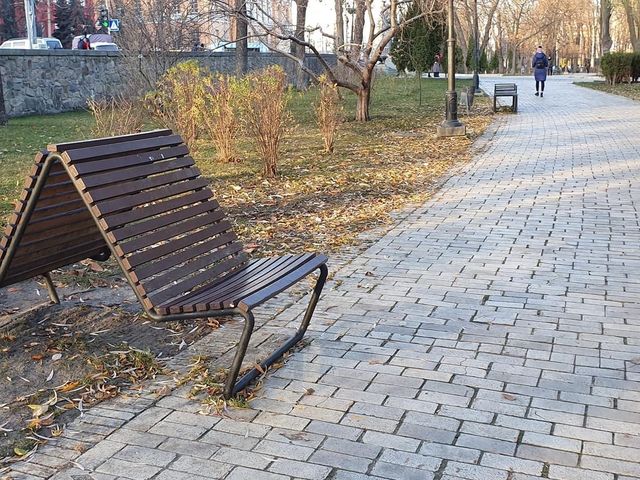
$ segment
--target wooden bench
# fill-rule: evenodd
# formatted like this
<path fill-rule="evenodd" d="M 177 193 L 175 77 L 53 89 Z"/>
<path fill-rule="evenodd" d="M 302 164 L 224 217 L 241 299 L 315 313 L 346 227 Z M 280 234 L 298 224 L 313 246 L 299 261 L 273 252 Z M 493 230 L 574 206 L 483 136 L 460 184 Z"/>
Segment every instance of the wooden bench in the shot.
<path fill-rule="evenodd" d="M 226 399 L 243 388 L 278 359 L 304 336 L 327 277 L 326 256 L 312 253 L 249 260 L 220 207 L 180 137 L 168 129 L 138 134 L 53 145 L 38 155 L 19 201 L 0 242 L 0 288 L 39 275 L 44 276 L 53 302 L 60 302 L 49 276 L 51 270 L 89 257 L 103 260 L 113 255 L 148 316 L 160 322 L 240 314 L 246 322 L 224 389 Z M 266 359 L 236 382 L 254 326 L 253 309 L 317 270 L 319 274 L 300 327 L 296 333 Z"/>
<path fill-rule="evenodd" d="M 466 110 L 466 114 L 469 115 L 470 111 L 473 106 L 475 95 L 475 86 L 470 86 L 462 90 L 460 97 L 460 102 L 465 106 Z"/>
<path fill-rule="evenodd" d="M 512 97 L 512 104 L 511 108 L 513 113 L 517 112 L 518 104 L 517 84 L 512 83 L 503 83 L 501 84 L 495 84 L 494 88 L 493 105 L 493 111 L 496 112 L 497 108 L 497 97 Z"/>

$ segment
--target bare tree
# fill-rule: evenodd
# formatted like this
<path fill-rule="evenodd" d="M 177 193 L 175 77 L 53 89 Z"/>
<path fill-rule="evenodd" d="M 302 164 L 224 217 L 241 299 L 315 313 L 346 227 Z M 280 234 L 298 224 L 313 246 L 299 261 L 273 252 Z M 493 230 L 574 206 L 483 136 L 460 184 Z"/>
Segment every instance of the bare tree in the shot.
<path fill-rule="evenodd" d="M 323 31 L 323 36 L 333 38 L 338 65 L 332 65 L 321 55 L 317 47 L 310 41 L 288 32 L 272 18 L 270 22 L 265 22 L 247 13 L 247 18 L 257 36 L 272 36 L 281 40 L 293 42 L 312 54 L 318 59 L 329 81 L 342 88 L 352 91 L 357 96 L 356 121 L 367 121 L 371 118 L 369 111 L 374 68 L 381 58 L 387 46 L 404 25 L 442 11 L 444 6 L 442 0 L 391 0 L 382 10 L 382 20 L 376 20 L 372 0 L 356 0 L 352 39 L 350 43 L 345 43 L 343 25 L 343 8 L 340 0 L 336 0 L 336 30 L 333 35 Z M 268 45 L 271 50 L 279 52 L 292 60 L 315 81 L 319 81 L 319 75 L 306 66 L 304 60 L 282 49 Z M 408 18 L 402 14 L 412 1 L 418 1 L 421 8 L 418 15 Z M 270 12 L 261 11 L 263 16 Z"/>
<path fill-rule="evenodd" d="M 246 0 L 235 0 L 235 49 L 236 69 L 237 75 L 243 75 L 247 72 L 248 64 L 248 38 L 247 11 Z"/>
<path fill-rule="evenodd" d="M 219 14 L 213 8 L 204 10 L 198 3 L 190 0 L 120 0 L 116 5 L 122 20 L 122 29 L 117 40 L 121 47 L 123 58 L 123 73 L 130 87 L 131 93 L 139 93 L 155 87 L 157 80 L 172 66 L 180 60 L 178 52 L 191 50 L 200 45 L 200 34 L 208 30 L 208 26 Z"/>
<path fill-rule="evenodd" d="M 304 39 L 306 28 L 306 16 L 308 5 L 308 0 L 296 0 L 296 14 L 295 37 Z M 291 44 L 291 52 L 298 60 L 298 62 L 304 62 L 305 52 L 305 47 L 297 43 L 293 42 Z M 296 80 L 296 86 L 298 89 L 302 89 L 306 87 L 304 84 L 305 77 L 305 73 L 302 69 L 298 69 L 298 74 Z"/>

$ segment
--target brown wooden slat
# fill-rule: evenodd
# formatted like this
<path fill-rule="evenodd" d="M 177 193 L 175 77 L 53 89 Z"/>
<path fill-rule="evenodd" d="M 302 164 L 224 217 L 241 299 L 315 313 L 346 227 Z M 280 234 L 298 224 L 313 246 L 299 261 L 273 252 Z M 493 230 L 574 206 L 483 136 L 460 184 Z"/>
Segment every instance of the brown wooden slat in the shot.
<path fill-rule="evenodd" d="M 12 274 L 18 275 L 25 271 L 33 271 L 38 269 L 40 265 L 54 263 L 60 258 L 77 258 L 79 261 L 88 258 L 87 251 L 94 251 L 97 249 L 104 248 L 104 242 L 102 238 L 98 239 L 93 239 L 83 244 L 77 244 L 63 250 L 57 251 L 43 250 L 39 256 L 14 257 L 11 263 L 11 270 Z"/>
<path fill-rule="evenodd" d="M 56 238 L 60 236 L 82 234 L 83 232 L 92 231 L 99 232 L 93 218 L 88 215 L 86 219 L 70 224 L 61 224 L 47 230 L 47 236 L 50 238 Z M 27 228 L 21 242 L 21 246 L 27 246 L 42 241 L 43 235 L 39 232 L 31 232 L 29 226 Z"/>
<path fill-rule="evenodd" d="M 163 307 L 165 303 L 174 303 L 174 299 L 180 296 L 182 292 L 186 292 L 203 284 L 211 279 L 228 272 L 232 271 L 246 262 L 246 255 L 240 254 L 226 262 L 218 264 L 211 268 L 196 275 L 181 283 L 173 288 L 166 289 L 158 292 L 153 292 L 147 295 L 148 302 L 154 307 L 157 306 Z"/>
<path fill-rule="evenodd" d="M 117 189 L 112 185 L 101 188 L 93 188 L 86 193 L 89 203 L 94 203 L 115 197 L 128 194 L 135 193 L 145 190 L 162 186 L 197 177 L 201 173 L 195 168 L 186 168 L 163 174 L 131 181 L 119 183 Z"/>
<path fill-rule="evenodd" d="M 114 230 L 108 233 L 109 238 L 116 242 L 158 229 L 190 218 L 198 215 L 218 209 L 218 203 L 210 199 L 210 201 L 199 203 L 192 207 L 172 212 L 168 214 L 154 218 Z"/>
<path fill-rule="evenodd" d="M 183 283 L 181 279 L 184 279 L 197 272 L 219 262 L 225 263 L 223 260 L 236 254 L 242 251 L 242 245 L 236 242 L 210 253 L 202 255 L 195 259 L 181 266 L 175 267 L 172 265 L 163 273 L 152 278 L 140 282 L 147 292 L 152 292 L 168 285 L 178 294 L 185 293 L 194 287 L 185 289 L 180 286 Z"/>
<path fill-rule="evenodd" d="M 76 199 L 82 200 L 75 188 L 71 184 L 71 188 L 67 191 L 63 192 L 44 198 L 41 196 L 38 200 L 36 208 L 39 210 L 54 206 L 60 203 L 64 203 Z"/>
<path fill-rule="evenodd" d="M 174 305 L 178 310 L 172 310 L 172 313 L 178 313 L 182 311 L 181 308 L 185 306 L 193 306 L 198 300 L 206 297 L 212 289 L 217 288 L 224 283 L 231 282 L 235 282 L 238 277 L 248 276 L 257 273 L 268 265 L 270 258 L 259 258 L 250 261 L 223 276 L 216 278 L 202 286 L 193 290 L 189 293 L 180 297 L 179 302 L 177 299 L 175 305 L 171 304 L 173 309 Z"/>
<path fill-rule="evenodd" d="M 94 241 L 102 241 L 106 248 L 106 244 L 103 238 L 97 229 L 93 231 L 84 230 L 71 235 L 67 234 L 54 237 L 42 237 L 27 244 L 21 244 L 16 253 L 15 259 L 27 256 L 32 257 L 49 253 L 53 251 L 70 249 L 73 245 L 81 245 L 86 243 L 90 243 Z"/>
<path fill-rule="evenodd" d="M 74 177 L 102 172 L 105 171 L 145 164 L 168 159 L 185 156 L 189 153 L 188 149 L 185 144 L 157 151 L 152 151 L 105 159 L 94 161 L 87 161 L 82 163 L 74 164 L 69 167 Z"/>
<path fill-rule="evenodd" d="M 189 157 L 181 157 L 176 159 L 116 170 L 106 172 L 80 178 L 77 180 L 83 191 L 85 190 L 130 180 L 166 172 L 183 168 L 190 168 L 194 166 L 193 158 Z"/>
<path fill-rule="evenodd" d="M 45 187 L 42 191 L 38 201 L 45 199 L 51 198 L 64 193 L 68 193 L 73 191 L 77 192 L 73 185 L 73 184 L 70 180 L 67 182 L 61 183 L 53 187 Z"/>
<path fill-rule="evenodd" d="M 67 173 L 64 168 L 59 162 L 55 162 L 52 166 L 48 177 L 45 184 L 44 188 L 53 188 L 60 184 L 65 183 L 71 181 Z"/>
<path fill-rule="evenodd" d="M 96 209 L 100 211 L 101 217 L 114 212 L 129 209 L 145 204 L 161 200 L 169 197 L 204 188 L 208 185 L 208 181 L 204 178 L 199 178 L 173 184 L 164 187 L 146 191 L 136 194 L 127 195 L 109 200 L 103 201 L 96 205 Z M 213 196 L 209 193 L 209 197 Z"/>
<path fill-rule="evenodd" d="M 223 308 L 228 308 L 232 305 L 237 306 L 240 301 L 260 291 L 267 289 L 275 283 L 280 282 L 282 278 L 295 274 L 294 272 L 299 271 L 307 264 L 312 261 L 315 255 L 304 254 L 299 256 L 297 260 L 281 267 L 278 271 L 268 271 L 269 275 L 255 281 L 241 289 L 231 292 L 223 298 L 219 296 L 212 301 L 217 302 L 221 302 Z"/>
<path fill-rule="evenodd" d="M 55 144 L 49 144 L 47 148 L 48 152 L 61 152 L 72 149 L 87 148 L 87 147 L 107 145 L 124 141 L 143 139 L 161 136 L 171 135 L 173 132 L 169 129 L 159 129 L 152 131 L 137 133 L 115 137 L 107 137 L 96 139 L 78 141 Z"/>
<path fill-rule="evenodd" d="M 67 225 L 74 222 L 83 220 L 91 216 L 86 208 L 81 209 L 77 209 L 66 214 L 58 214 L 42 221 L 34 222 L 30 222 L 28 227 L 25 233 L 33 234 L 37 232 L 43 232 L 51 228 L 63 225 Z"/>
<path fill-rule="evenodd" d="M 158 229 L 144 236 L 122 242 L 118 242 L 117 248 L 123 252 L 118 254 L 124 256 L 146 248 L 159 243 L 200 228 L 220 222 L 224 217 L 224 213 L 218 209 L 204 215 L 196 216 L 176 225 L 172 225 Z"/>
<path fill-rule="evenodd" d="M 135 281 L 140 281 L 158 274 L 165 270 L 168 270 L 190 260 L 194 259 L 199 256 L 223 247 L 228 244 L 233 243 L 233 239 L 229 241 L 230 236 L 217 236 L 211 238 L 207 241 L 190 246 L 174 254 L 164 257 L 157 261 L 135 269 Z"/>
<path fill-rule="evenodd" d="M 237 285 L 247 281 L 253 277 L 260 276 L 262 272 L 273 267 L 273 258 L 259 258 L 246 264 L 229 275 L 209 283 L 187 295 L 179 299 L 171 308 L 171 313 L 190 312 L 195 311 L 197 305 L 201 305 L 204 300 L 211 297 L 217 292 L 232 285 Z M 276 260 L 282 260 L 292 256 L 288 255 L 284 257 L 276 257 Z"/>
<path fill-rule="evenodd" d="M 211 197 L 211 192 L 207 189 L 189 194 L 163 201 L 139 207 L 117 214 L 109 215 L 100 220 L 100 224 L 107 230 L 110 228 L 116 228 L 157 215 L 162 214 L 181 208 L 207 200 Z"/>
<path fill-rule="evenodd" d="M 231 275 L 225 277 L 223 281 L 217 282 L 213 282 L 202 289 L 196 294 L 191 294 L 184 298 L 180 299 L 179 307 L 187 307 L 202 303 L 206 298 L 212 298 L 220 292 L 230 291 L 242 284 L 262 275 L 266 271 L 291 259 L 293 255 L 271 258 L 263 258 L 252 261 Z"/>
<path fill-rule="evenodd" d="M 76 253 L 67 257 L 59 257 L 49 263 L 44 263 L 40 264 L 35 268 L 31 270 L 25 270 L 18 273 L 14 272 L 10 269 L 9 273 L 3 281 L 1 286 L 19 282 L 50 271 L 74 263 L 78 262 L 88 257 L 96 255 L 101 252 L 104 247 L 100 246 L 90 250 L 85 250 L 84 254 L 80 255 Z"/>
<path fill-rule="evenodd" d="M 234 232 L 230 231 L 231 225 L 228 221 L 223 221 L 203 229 L 189 233 L 179 238 L 175 238 L 170 242 L 164 243 L 133 254 L 125 259 L 130 267 L 132 269 L 141 265 L 177 251 L 199 242 L 218 235 L 229 243 L 238 239 Z"/>
<path fill-rule="evenodd" d="M 75 197 L 69 200 L 57 202 L 57 203 L 43 206 L 40 201 L 37 202 L 36 209 L 33 211 L 31 219 L 33 221 L 39 221 L 59 214 L 78 209 L 82 209 L 86 210 L 86 207 L 79 195 L 75 191 Z"/>
<path fill-rule="evenodd" d="M 254 307 L 275 296 L 291 286 L 327 262 L 327 258 L 323 255 L 317 255 L 311 261 L 307 262 L 298 269 L 291 272 L 277 281 L 271 284 L 267 287 L 259 290 L 249 296 L 243 298 L 238 302 L 236 306 L 245 311 L 249 311 Z"/>
<path fill-rule="evenodd" d="M 228 308 L 232 305 L 236 305 L 237 301 L 247 296 L 268 285 L 294 270 L 313 257 L 308 255 L 299 255 L 277 265 L 271 266 L 267 269 L 262 271 L 260 275 L 256 275 L 248 281 L 240 283 L 230 289 L 219 291 L 217 289 L 207 298 L 205 303 L 210 307 L 217 308 Z"/>
<path fill-rule="evenodd" d="M 150 150 L 156 150 L 165 147 L 171 147 L 183 143 L 182 139 L 177 135 L 153 136 L 145 139 L 120 141 L 108 144 L 70 149 L 65 149 L 62 156 L 69 164 L 73 164 L 88 160 L 96 160 L 102 157 L 120 156 L 127 153 Z"/>

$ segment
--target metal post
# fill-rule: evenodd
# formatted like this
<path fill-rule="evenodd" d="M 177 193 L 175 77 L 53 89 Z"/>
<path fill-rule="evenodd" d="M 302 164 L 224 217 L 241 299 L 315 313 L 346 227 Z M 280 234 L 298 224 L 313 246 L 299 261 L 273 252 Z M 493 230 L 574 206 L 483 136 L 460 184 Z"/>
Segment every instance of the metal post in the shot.
<path fill-rule="evenodd" d="M 455 89 L 455 50 L 456 42 L 455 38 L 453 0 L 449 0 L 448 5 L 448 29 L 449 37 L 447 42 L 448 48 L 448 69 L 447 73 L 448 79 L 448 90 L 446 94 L 446 118 L 437 129 L 437 135 L 441 137 L 450 136 L 465 135 L 466 129 L 464 125 L 458 120 L 457 113 L 457 93 Z"/>
<path fill-rule="evenodd" d="M 33 49 L 33 46 L 36 42 L 35 10 L 35 0 L 24 0 L 25 12 L 25 17 L 27 30 L 28 46 L 29 49 Z"/>
<path fill-rule="evenodd" d="M 51 0 L 47 0 L 47 35 L 48 37 L 52 37 L 52 32 L 53 34 L 52 27 L 51 4 Z"/>
<path fill-rule="evenodd" d="M 477 0 L 474 0 L 474 12 L 473 10 L 474 18 L 474 61 L 473 84 L 475 93 L 480 93 L 479 84 L 480 54 L 479 49 L 479 32 L 478 19 Z"/>

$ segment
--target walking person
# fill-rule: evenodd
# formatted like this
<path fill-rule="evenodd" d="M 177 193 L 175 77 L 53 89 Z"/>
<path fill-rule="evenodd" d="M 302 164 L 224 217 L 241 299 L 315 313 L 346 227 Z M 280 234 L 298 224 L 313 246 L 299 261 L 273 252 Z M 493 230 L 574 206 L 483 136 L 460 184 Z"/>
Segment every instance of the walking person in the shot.
<path fill-rule="evenodd" d="M 534 76 L 536 83 L 536 91 L 535 95 L 538 96 L 543 97 L 544 93 L 545 82 L 547 77 L 547 70 L 549 63 L 546 55 L 543 51 L 542 46 L 538 46 L 537 50 L 532 59 L 532 67 L 534 70 Z"/>
<path fill-rule="evenodd" d="M 432 69 L 433 74 L 434 78 L 439 78 L 440 74 L 440 63 L 437 58 L 436 59 L 433 64 Z"/>

